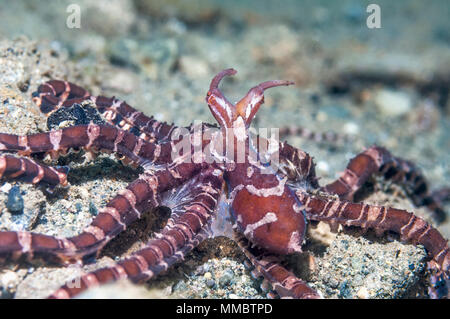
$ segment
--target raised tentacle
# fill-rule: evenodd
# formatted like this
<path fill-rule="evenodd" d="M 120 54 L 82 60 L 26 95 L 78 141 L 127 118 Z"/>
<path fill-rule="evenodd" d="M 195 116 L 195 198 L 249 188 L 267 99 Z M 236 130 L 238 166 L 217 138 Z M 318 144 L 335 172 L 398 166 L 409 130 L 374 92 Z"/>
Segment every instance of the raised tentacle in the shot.
<path fill-rule="evenodd" d="M 139 132 L 139 136 L 145 140 L 152 141 L 169 141 L 172 133 L 176 127 L 175 125 L 157 121 L 153 116 L 149 117 L 132 107 L 124 101 L 114 98 L 116 97 L 93 96 L 85 89 L 69 82 L 57 80 L 51 80 L 39 86 L 37 92 L 33 93 L 33 99 L 43 113 L 47 115 L 61 107 L 66 107 L 71 106 L 76 103 L 80 103 L 87 100 L 91 100 L 98 110 L 110 124 L 115 125 L 126 131 L 135 132 Z"/>
<path fill-rule="evenodd" d="M 178 261 L 183 260 L 185 255 L 209 236 L 209 224 L 218 200 L 223 182 L 221 170 L 210 167 L 200 173 L 188 194 L 192 199 L 187 201 L 182 213 L 172 220 L 171 224 L 166 226 L 156 238 L 149 241 L 145 248 L 138 251 L 129 257 L 119 262 L 115 266 L 101 269 L 80 277 L 80 286 L 76 287 L 65 285 L 52 294 L 50 298 L 69 298 L 93 286 L 120 279 L 127 278 L 134 282 L 141 282 L 146 281 L 156 276 Z"/>
<path fill-rule="evenodd" d="M 303 281 L 298 278 L 291 272 L 286 269 L 278 263 L 279 256 L 268 254 L 255 247 L 251 249 L 251 245 L 245 237 L 234 231 L 234 238 L 247 257 L 255 268 L 252 273 L 256 275 L 261 275 L 268 281 L 274 291 L 282 298 L 309 299 L 316 299 L 321 297 L 315 290 L 310 287 Z"/>
<path fill-rule="evenodd" d="M 410 162 L 394 156 L 384 148 L 377 146 L 373 146 L 355 157 L 351 159 L 345 171 L 339 179 L 321 188 L 326 192 L 336 194 L 342 199 L 352 200 L 355 194 L 373 174 L 377 174 L 395 182 L 402 186 L 413 201 L 415 205 L 428 207 L 434 213 L 437 220 L 441 221 L 445 220 L 446 215 L 436 197 L 429 191 L 428 184 L 425 178 L 417 168 Z"/>
<path fill-rule="evenodd" d="M 234 105 L 225 97 L 218 87 L 222 79 L 227 76 L 235 75 L 237 71 L 231 68 L 222 71 L 215 76 L 211 82 L 209 91 L 207 92 L 206 101 L 213 115 L 223 129 L 233 127 L 235 121 L 239 116 L 243 119 L 246 126 L 249 127 L 253 118 L 264 101 L 264 91 L 267 89 L 279 86 L 285 86 L 294 84 L 294 82 L 281 80 L 275 80 L 263 82 L 249 90 L 249 92 L 238 102 Z"/>
<path fill-rule="evenodd" d="M 234 105 L 225 97 L 221 91 L 218 86 L 220 82 L 225 76 L 229 76 L 233 75 L 237 73 L 237 71 L 233 69 L 225 69 L 216 75 L 211 82 L 209 91 L 207 93 L 206 97 L 206 101 L 210 110 L 212 114 L 219 124 L 222 129 L 232 127 L 232 122 L 236 116 L 236 111 Z"/>
<path fill-rule="evenodd" d="M 291 81 L 281 80 L 272 80 L 261 83 L 254 87 L 250 89 L 246 95 L 238 102 L 236 104 L 236 114 L 241 116 L 244 120 L 246 125 L 248 126 L 251 124 L 252 120 L 258 111 L 260 107 L 264 102 L 264 91 L 270 88 L 281 86 L 287 86 L 295 84 Z"/>
<path fill-rule="evenodd" d="M 431 297 L 446 297 L 448 293 L 446 285 L 450 279 L 450 252 L 447 241 L 437 230 L 424 220 L 407 211 L 388 207 L 370 205 L 362 203 L 354 203 L 344 200 L 326 199 L 310 195 L 300 190 L 296 192 L 298 198 L 302 204 L 307 217 L 312 220 L 321 221 L 333 224 L 340 224 L 348 226 L 355 226 L 367 229 L 374 229 L 379 236 L 387 231 L 391 231 L 400 235 L 401 240 L 423 245 L 427 251 L 431 260 L 428 265 L 432 275 L 432 286 L 430 290 Z"/>

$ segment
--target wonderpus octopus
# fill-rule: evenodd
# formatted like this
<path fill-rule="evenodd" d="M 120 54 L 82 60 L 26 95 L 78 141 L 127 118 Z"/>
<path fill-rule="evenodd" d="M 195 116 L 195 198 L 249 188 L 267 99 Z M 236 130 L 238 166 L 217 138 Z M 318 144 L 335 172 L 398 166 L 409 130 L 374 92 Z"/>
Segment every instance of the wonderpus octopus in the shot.
<path fill-rule="evenodd" d="M 354 196 L 373 175 L 380 175 L 397 183 L 404 188 L 417 206 L 423 205 L 442 215 L 440 201 L 449 196 L 445 191 L 431 193 L 423 176 L 410 162 L 394 156 L 382 147 L 373 146 L 353 158 L 340 178 L 324 187 L 319 185 L 312 158 L 305 152 L 286 143 L 255 136 L 250 129 L 250 124 L 264 100 L 264 91 L 269 88 L 294 84 L 288 81 L 266 81 L 254 87 L 236 104 L 229 102 L 217 87 L 224 77 L 236 74 L 235 69 L 225 69 L 213 78 L 205 100 L 220 127 L 204 124 L 183 128 L 160 122 L 139 112 L 120 99 L 91 95 L 84 89 L 69 82 L 53 80 L 42 84 L 32 98 L 45 114 L 89 100 L 106 120 L 105 124 L 78 125 L 48 132 L 24 136 L 0 133 L 0 151 L 16 153 L 22 157 L 5 154 L 0 156 L 0 173 L 1 177 L 54 187 L 67 185 L 67 169 L 48 166 L 29 156 L 36 153 L 48 155 L 55 159 L 70 150 L 83 150 L 87 152 L 112 152 L 120 155 L 124 161 L 142 167 L 142 174 L 100 209 L 94 220 L 79 235 L 68 238 L 60 238 L 37 233 L 8 231 L 0 232 L 0 261 L 4 263 L 23 258 L 67 265 L 86 262 L 95 257 L 107 243 L 144 214 L 160 206 L 171 208 L 170 217 L 161 232 L 148 242 L 144 248 L 117 262 L 114 266 L 100 269 L 82 276 L 78 285 L 64 285 L 52 294 L 51 298 L 70 298 L 92 287 L 124 278 L 137 282 L 147 281 L 183 259 L 187 253 L 211 236 L 218 211 L 224 209 L 230 212 L 234 238 L 253 265 L 255 272 L 265 278 L 275 295 L 284 298 L 320 298 L 321 294 L 310 287 L 279 263 L 283 255 L 301 253 L 308 221 L 321 221 L 333 225 L 354 226 L 374 230 L 379 236 L 388 231 L 399 234 L 402 241 L 424 245 L 429 257 L 428 267 L 431 281 L 429 293 L 432 298 L 448 297 L 450 254 L 447 240 L 427 222 L 411 213 L 403 210 L 354 202 Z M 177 147 L 183 143 L 182 153 Z M 264 143 L 267 147 L 261 152 Z"/>

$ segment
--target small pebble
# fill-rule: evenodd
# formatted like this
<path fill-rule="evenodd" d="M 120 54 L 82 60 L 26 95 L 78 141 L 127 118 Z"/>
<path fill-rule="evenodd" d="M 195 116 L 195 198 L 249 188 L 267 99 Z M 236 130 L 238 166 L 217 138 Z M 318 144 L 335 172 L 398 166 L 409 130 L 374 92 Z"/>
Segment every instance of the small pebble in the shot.
<path fill-rule="evenodd" d="M 319 111 L 317 114 L 317 121 L 322 122 L 326 122 L 328 118 L 327 114 L 325 112 Z"/>
<path fill-rule="evenodd" d="M 9 192 L 11 190 L 12 186 L 10 183 L 6 183 L 0 187 L 0 190 L 5 193 Z"/>
<path fill-rule="evenodd" d="M 403 115 L 407 113 L 411 110 L 412 106 L 412 102 L 411 97 L 407 94 L 403 92 L 390 90 L 380 90 L 375 96 L 374 102 L 380 112 L 385 116 L 398 116 Z"/>
<path fill-rule="evenodd" d="M 357 294 L 357 297 L 360 299 L 369 299 L 370 296 L 368 291 L 366 287 L 362 287 L 358 290 Z"/>
<path fill-rule="evenodd" d="M 356 123 L 352 122 L 348 122 L 344 124 L 343 129 L 344 133 L 352 135 L 355 135 L 359 133 L 359 127 Z"/>
<path fill-rule="evenodd" d="M 207 280 L 212 278 L 212 276 L 210 272 L 206 272 L 204 275 L 204 278 L 207 279 Z"/>
<path fill-rule="evenodd" d="M 98 210 L 95 205 L 91 200 L 89 203 L 89 213 L 94 216 L 98 215 Z"/>
<path fill-rule="evenodd" d="M 318 161 L 316 167 L 319 173 L 323 175 L 325 175 L 329 173 L 329 164 L 327 162 L 323 161 Z"/>
<path fill-rule="evenodd" d="M 185 73 L 188 77 L 195 79 L 196 78 L 206 77 L 210 72 L 209 66 L 204 62 L 200 59 L 192 56 L 183 56 L 179 58 L 179 63 L 181 71 Z"/>

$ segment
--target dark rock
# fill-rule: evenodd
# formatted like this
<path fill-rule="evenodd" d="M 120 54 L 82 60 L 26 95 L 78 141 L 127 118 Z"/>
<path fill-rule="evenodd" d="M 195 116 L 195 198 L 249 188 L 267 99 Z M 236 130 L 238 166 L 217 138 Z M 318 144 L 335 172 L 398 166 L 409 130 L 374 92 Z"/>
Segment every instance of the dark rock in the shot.
<path fill-rule="evenodd" d="M 91 200 L 89 203 L 89 211 L 91 215 L 96 216 L 98 215 L 98 210 L 94 203 Z"/>
<path fill-rule="evenodd" d="M 8 196 L 6 206 L 11 213 L 22 213 L 24 208 L 24 201 L 19 187 L 17 186 L 13 186 L 15 187 L 12 187 L 8 194 Z"/>
<path fill-rule="evenodd" d="M 96 108 L 89 105 L 75 104 L 69 107 L 63 107 L 57 110 L 50 115 L 47 120 L 47 126 L 49 130 L 55 129 L 59 129 L 62 122 L 69 121 L 71 125 L 85 125 L 91 122 L 95 124 L 105 124 L 105 121 L 101 117 Z"/>
<path fill-rule="evenodd" d="M 215 286 L 215 281 L 212 279 L 208 280 L 207 279 L 206 285 L 207 287 L 212 288 Z"/>

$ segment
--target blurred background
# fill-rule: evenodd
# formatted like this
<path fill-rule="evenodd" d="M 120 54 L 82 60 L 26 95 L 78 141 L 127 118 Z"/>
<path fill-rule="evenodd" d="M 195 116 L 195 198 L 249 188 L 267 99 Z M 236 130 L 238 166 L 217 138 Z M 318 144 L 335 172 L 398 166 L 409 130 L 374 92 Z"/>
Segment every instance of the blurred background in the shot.
<path fill-rule="evenodd" d="M 272 79 L 284 79 L 296 81 L 295 87 L 272 89 L 266 93 L 265 104 L 257 115 L 254 126 L 275 127 L 294 133 L 284 136 L 289 142 L 314 156 L 322 184 L 335 179 L 353 155 L 375 143 L 386 147 L 394 154 L 412 160 L 422 169 L 434 188 L 450 185 L 450 107 L 449 98 L 450 76 L 450 2 L 446 0 L 415 1 L 297 0 L 226 0 L 58 0 L 54 1 L 0 0 L 0 93 L 4 96 L 18 94 L 15 101 L 32 107 L 29 96 L 40 83 L 52 78 L 66 79 L 88 88 L 92 93 L 124 98 L 129 104 L 160 120 L 186 125 L 195 120 L 215 122 L 203 100 L 211 79 L 221 69 L 232 67 L 238 71 L 237 75 L 223 82 L 223 90 L 232 102 L 238 100 L 255 84 Z M 373 12 L 366 12 L 370 2 L 380 7 L 380 28 L 369 28 L 366 21 Z M 330 131 L 338 135 L 337 142 L 315 141 L 308 132 L 326 133 Z M 11 117 L 2 117 L 0 125 L 12 130 Z M 439 227 L 450 238 L 448 222 Z M 422 216 L 431 220 L 425 211 Z"/>
<path fill-rule="evenodd" d="M 265 0 L 237 1 L 187 0 L 103 0 L 11 1 L 1 0 L 0 5 L 0 38 L 11 40 L 28 38 L 39 48 L 74 65 L 76 70 L 64 70 L 59 74 L 51 66 L 43 78 L 20 79 L 33 85 L 35 80 L 41 82 L 47 78 L 60 76 L 86 86 L 95 93 L 119 96 L 138 108 L 161 119 L 185 125 L 196 119 L 214 121 L 203 100 L 212 75 L 225 68 L 234 67 L 239 73 L 224 83 L 224 90 L 232 100 L 237 100 L 252 86 L 262 81 L 276 78 L 294 80 L 297 87 L 274 89 L 267 94 L 265 107 L 258 115 L 256 124 L 261 127 L 299 127 L 318 132 L 332 131 L 357 136 L 357 142 L 347 146 L 352 153 L 376 142 L 421 163 L 433 179 L 447 175 L 450 149 L 448 134 L 450 54 L 450 5 L 447 0 L 417 1 L 379 1 L 381 28 L 368 28 L 366 21 L 370 14 L 366 10 L 371 1 L 342 0 L 338 1 L 314 1 L 286 0 L 282 2 Z M 334 177 L 334 162 L 325 150 L 308 149 L 310 142 L 307 138 L 300 143 L 320 160 L 331 161 L 325 175 Z M 346 161 L 338 159 L 339 167 Z"/>

